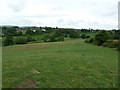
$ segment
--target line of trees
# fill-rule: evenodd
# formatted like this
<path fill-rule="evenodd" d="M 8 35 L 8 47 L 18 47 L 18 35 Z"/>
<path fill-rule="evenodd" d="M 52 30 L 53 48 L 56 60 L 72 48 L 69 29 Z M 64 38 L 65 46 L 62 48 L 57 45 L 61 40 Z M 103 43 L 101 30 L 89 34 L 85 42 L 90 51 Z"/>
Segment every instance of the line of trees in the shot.
<path fill-rule="evenodd" d="M 118 48 L 119 51 L 120 45 L 120 35 L 119 37 L 118 33 L 114 35 L 114 37 L 111 36 L 110 33 L 106 32 L 108 31 L 102 30 L 100 32 L 99 30 L 99 34 L 98 32 L 94 37 L 95 38 L 91 38 L 84 41 L 87 43 L 90 43 L 100 46 L 111 48 Z M 116 32 L 120 32 L 119 30 Z M 116 37 L 115 38 L 115 36 L 116 36 Z"/>
<path fill-rule="evenodd" d="M 17 37 L 13 38 L 13 36 L 6 36 L 3 42 L 2 41 L 3 46 L 7 46 L 15 44 L 27 44 L 27 43 L 32 41 L 36 41 L 34 38 L 29 35 L 25 37 Z"/>
<path fill-rule="evenodd" d="M 21 27 L 21 28 L 17 26 L 7 27 L 3 26 L 5 27 L 2 27 L 2 29 L 3 33 L 2 31 L 3 36 L 8 36 L 8 35 L 12 36 L 16 36 L 29 35 L 27 34 L 32 35 L 47 33 L 55 32 L 58 34 L 55 34 L 61 36 L 61 33 L 63 35 L 64 33 L 64 37 L 67 37 L 66 33 L 67 34 L 69 34 L 75 31 L 80 32 L 96 32 L 99 30 L 87 29 L 78 29 L 66 28 L 62 28 L 54 27 L 56 28 L 48 27 Z M 43 31 L 44 28 L 45 31 Z"/>
<path fill-rule="evenodd" d="M 57 42 L 64 41 L 66 36 L 67 37 L 68 37 L 72 39 L 79 38 L 84 38 L 82 39 L 89 38 L 90 38 L 90 36 L 85 34 L 81 34 L 81 36 L 79 32 L 77 32 L 65 33 L 64 31 L 64 33 L 60 31 L 58 31 L 59 33 L 56 32 L 52 34 L 45 34 L 43 38 L 40 40 L 43 40 L 45 42 Z M 4 42 L 3 40 L 3 45 L 6 46 L 12 45 L 15 44 L 25 44 L 32 41 L 36 41 L 37 40 L 33 38 L 31 34 L 30 36 L 30 33 L 25 36 L 15 37 L 9 35 L 5 37 Z"/>
<path fill-rule="evenodd" d="M 3 43 L 5 46 L 15 44 L 24 44 L 32 41 L 36 41 L 37 40 L 31 37 L 34 35 L 36 35 L 47 34 L 41 39 L 45 42 L 51 42 L 64 41 L 64 39 L 68 37 L 72 39 L 78 38 L 87 39 L 85 42 L 89 43 L 93 43 L 99 46 L 109 46 L 111 47 L 113 46 L 110 46 L 110 43 L 111 43 L 114 41 L 110 42 L 106 42 L 110 39 L 112 40 L 116 40 L 120 39 L 120 30 L 112 30 L 108 31 L 102 30 L 84 29 L 76 29 L 62 28 L 54 27 L 56 28 L 48 27 L 26 27 L 22 28 L 15 26 L 11 27 L 2 27 L 2 31 L 3 31 L 2 33 L 5 38 L 3 42 Z M 90 36 L 85 33 L 89 33 L 88 32 L 96 33 L 95 37 L 94 38 L 90 38 Z M 22 36 L 18 38 L 14 38 L 14 36 Z M 107 44 L 109 43 L 109 45 Z M 25 37 L 22 37 L 23 36 Z"/>
<path fill-rule="evenodd" d="M 73 32 L 86 33 L 92 32 L 93 33 L 97 33 L 102 30 L 97 29 L 95 30 L 88 28 L 90 29 L 78 29 L 66 28 L 62 28 L 54 27 L 56 28 L 48 27 L 23 27 L 21 28 L 17 26 L 7 27 L 3 26 L 5 27 L 2 27 L 2 32 L 3 36 L 8 36 L 8 35 L 12 36 L 16 36 L 29 35 L 37 35 L 41 34 L 46 33 L 56 32 L 56 35 L 59 36 L 64 35 L 64 37 L 67 37 L 67 35 L 73 33 Z M 108 30 L 110 31 L 106 31 L 110 34 L 111 38 L 116 39 L 120 39 L 120 30 Z M 44 28 L 45 31 L 43 31 Z M 77 34 L 76 35 L 77 37 Z"/>

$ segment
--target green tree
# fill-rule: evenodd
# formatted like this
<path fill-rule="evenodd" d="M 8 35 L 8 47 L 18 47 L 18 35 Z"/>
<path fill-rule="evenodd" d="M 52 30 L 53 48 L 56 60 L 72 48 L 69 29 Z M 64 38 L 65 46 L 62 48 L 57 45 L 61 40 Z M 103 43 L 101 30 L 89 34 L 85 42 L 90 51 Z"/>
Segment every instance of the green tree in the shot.
<path fill-rule="evenodd" d="M 37 35 L 39 34 L 41 34 L 44 33 L 40 30 L 37 30 L 33 33 Z"/>
<path fill-rule="evenodd" d="M 89 34 L 88 36 L 87 34 L 86 38 L 90 38 Z"/>
<path fill-rule="evenodd" d="M 11 36 L 7 36 L 4 41 L 3 44 L 4 42 L 4 46 L 14 45 L 13 44 L 13 37 Z"/>
<path fill-rule="evenodd" d="M 47 34 L 46 35 L 45 34 L 43 38 L 44 42 L 45 42 L 49 41 L 50 37 L 50 36 L 51 35 Z"/>
<path fill-rule="evenodd" d="M 95 41 L 95 45 L 96 43 L 99 47 L 100 46 L 109 39 L 109 35 L 108 35 L 107 31 L 103 30 L 101 31 L 97 34 L 96 34 L 94 38 Z"/>
<path fill-rule="evenodd" d="M 34 31 L 32 30 L 28 30 L 24 33 L 27 35 L 33 35 L 34 33 Z"/>
<path fill-rule="evenodd" d="M 77 32 L 71 32 L 73 33 L 69 34 L 69 37 L 72 38 L 79 38 L 79 33 Z"/>
<path fill-rule="evenodd" d="M 83 39 L 85 39 L 87 37 L 86 34 L 82 34 L 81 37 Z"/>
<path fill-rule="evenodd" d="M 27 37 L 27 42 L 29 42 L 33 41 L 33 39 L 29 34 Z"/>
<path fill-rule="evenodd" d="M 16 27 L 10 27 L 6 28 L 8 27 L 3 27 L 2 30 L 3 32 L 2 33 L 6 36 L 17 36 L 17 32 Z"/>
<path fill-rule="evenodd" d="M 19 36 L 22 36 L 22 34 L 23 36 L 22 31 L 20 31 L 16 34 Z"/>
<path fill-rule="evenodd" d="M 49 41 L 52 42 L 56 42 L 57 41 L 55 37 L 51 36 Z"/>
<path fill-rule="evenodd" d="M 64 36 L 59 36 L 57 39 L 57 41 L 64 41 Z"/>
<path fill-rule="evenodd" d="M 17 37 L 17 39 L 16 37 L 14 41 L 15 43 L 16 44 L 26 44 L 27 43 L 27 39 L 24 37 Z"/>

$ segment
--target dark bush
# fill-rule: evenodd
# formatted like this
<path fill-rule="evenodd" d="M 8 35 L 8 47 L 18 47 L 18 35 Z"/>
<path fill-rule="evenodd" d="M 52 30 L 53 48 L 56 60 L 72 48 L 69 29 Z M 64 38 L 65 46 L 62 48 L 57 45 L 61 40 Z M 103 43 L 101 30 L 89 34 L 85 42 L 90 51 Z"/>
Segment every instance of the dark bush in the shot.
<path fill-rule="evenodd" d="M 119 41 L 115 40 L 110 40 L 104 43 L 103 44 L 102 46 L 104 47 L 113 48 L 118 48 L 120 45 Z"/>
<path fill-rule="evenodd" d="M 29 34 L 27 37 L 27 42 L 29 42 L 34 41 L 34 37 L 33 39 Z"/>
<path fill-rule="evenodd" d="M 23 35 L 22 31 L 20 31 L 17 33 L 18 36 L 22 36 Z"/>
<path fill-rule="evenodd" d="M 103 30 L 101 31 L 97 34 L 96 34 L 94 39 L 95 45 L 96 43 L 99 47 L 100 46 L 104 43 L 109 39 L 109 35 L 108 35 L 107 31 Z"/>
<path fill-rule="evenodd" d="M 94 38 L 90 38 L 89 40 L 89 44 L 90 43 L 94 42 Z"/>
<path fill-rule="evenodd" d="M 62 36 L 67 37 L 68 37 L 68 34 L 65 34 Z"/>
<path fill-rule="evenodd" d="M 86 37 L 86 34 L 82 34 L 81 37 L 83 39 L 87 38 Z"/>
<path fill-rule="evenodd" d="M 41 39 L 45 41 L 43 42 L 48 42 L 50 38 L 50 35 L 48 34 L 46 35 Z"/>
<path fill-rule="evenodd" d="M 17 44 L 26 44 L 27 42 L 27 38 L 23 37 L 17 37 L 16 39 L 15 37 L 14 43 Z"/>
<path fill-rule="evenodd" d="M 51 36 L 49 42 L 56 42 L 57 41 L 55 37 Z"/>
<path fill-rule="evenodd" d="M 87 34 L 86 38 L 90 38 L 89 34 L 88 36 Z"/>
<path fill-rule="evenodd" d="M 104 42 L 102 46 L 105 47 L 111 48 L 115 48 L 115 47 L 112 42 L 105 42 L 105 44 Z"/>
<path fill-rule="evenodd" d="M 11 36 L 7 36 L 3 42 L 5 47 L 6 46 L 13 45 L 13 37 Z"/>
<path fill-rule="evenodd" d="M 88 43 L 92 43 L 94 40 L 94 38 L 89 38 L 91 39 L 86 39 L 85 42 Z"/>
<path fill-rule="evenodd" d="M 72 38 L 79 38 L 79 33 L 77 32 L 71 32 L 73 33 L 69 34 L 69 37 Z"/>
<path fill-rule="evenodd" d="M 27 30 L 25 33 L 25 35 L 33 35 L 34 33 L 34 31 L 32 30 Z"/>
<path fill-rule="evenodd" d="M 18 27 L 13 27 L 15 26 L 11 27 L 3 27 L 2 29 L 2 33 L 6 36 L 17 36 L 17 32 L 16 28 Z"/>
<path fill-rule="evenodd" d="M 89 40 L 87 39 L 84 41 L 87 43 L 89 43 Z"/>
<path fill-rule="evenodd" d="M 57 39 L 57 41 L 64 41 L 64 36 L 59 36 Z"/>

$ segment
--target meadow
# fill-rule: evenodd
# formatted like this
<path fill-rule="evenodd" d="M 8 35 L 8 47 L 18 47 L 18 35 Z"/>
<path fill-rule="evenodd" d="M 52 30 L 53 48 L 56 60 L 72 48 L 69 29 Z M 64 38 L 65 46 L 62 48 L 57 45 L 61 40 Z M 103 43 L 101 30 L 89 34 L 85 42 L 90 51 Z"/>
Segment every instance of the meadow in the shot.
<path fill-rule="evenodd" d="M 118 87 L 118 52 L 114 49 L 109 48 L 105 48 L 101 46 L 97 46 L 85 43 L 82 39 L 71 39 L 73 40 L 62 41 L 64 42 L 35 43 L 20 45 L 15 45 L 3 47 L 3 68 L 2 72 L 3 78 L 3 88 L 114 88 Z"/>

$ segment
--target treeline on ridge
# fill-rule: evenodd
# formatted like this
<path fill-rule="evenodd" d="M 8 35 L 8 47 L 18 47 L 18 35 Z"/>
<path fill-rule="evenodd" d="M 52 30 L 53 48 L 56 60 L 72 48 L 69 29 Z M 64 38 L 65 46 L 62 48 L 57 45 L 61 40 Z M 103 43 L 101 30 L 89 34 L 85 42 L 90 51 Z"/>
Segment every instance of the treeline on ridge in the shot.
<path fill-rule="evenodd" d="M 78 29 L 66 28 L 62 28 L 54 27 L 56 28 L 48 27 L 21 27 L 15 26 L 9 27 L 3 26 L 2 29 L 2 34 L 0 36 L 4 38 L 3 41 L 3 46 L 7 46 L 15 44 L 25 44 L 31 42 L 37 42 L 41 40 L 41 41 L 46 42 L 54 42 L 63 41 L 67 38 L 72 38 L 70 39 L 79 38 L 85 39 L 86 44 L 87 43 L 91 43 L 99 46 L 101 46 L 107 47 L 114 48 L 119 46 L 118 42 L 119 44 L 120 34 L 120 30 L 105 30 L 95 29 L 97 30 L 89 29 Z M 93 36 L 89 35 L 89 33 L 93 33 L 95 35 Z M 37 38 L 33 37 L 37 34 L 38 38 Z M 38 37 L 40 36 L 42 36 L 42 38 L 40 38 Z"/>

